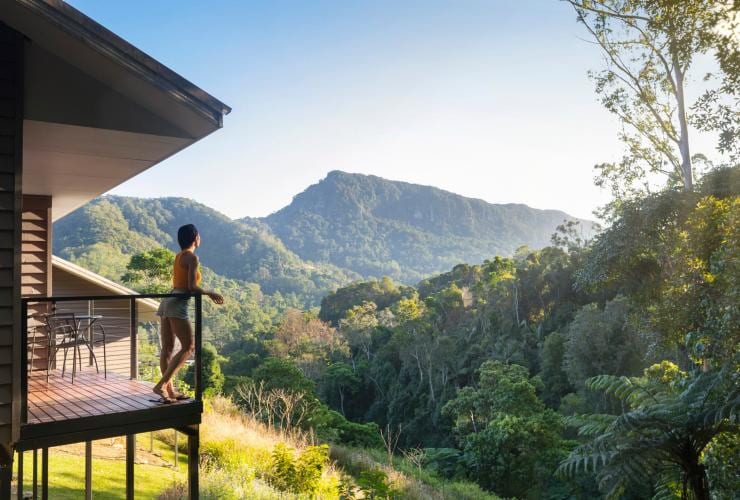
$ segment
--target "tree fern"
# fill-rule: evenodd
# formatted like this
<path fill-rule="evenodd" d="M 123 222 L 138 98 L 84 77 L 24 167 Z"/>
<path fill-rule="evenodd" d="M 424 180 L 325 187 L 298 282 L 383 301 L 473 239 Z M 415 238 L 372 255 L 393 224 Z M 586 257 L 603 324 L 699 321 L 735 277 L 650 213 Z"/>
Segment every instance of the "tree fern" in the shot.
<path fill-rule="evenodd" d="M 618 498 L 628 487 L 652 485 L 655 499 L 682 497 L 701 500 L 709 498 L 708 481 L 705 469 L 701 462 L 702 453 L 709 442 L 717 435 L 724 432 L 738 432 L 738 412 L 740 408 L 739 377 L 737 371 L 727 370 L 726 366 L 710 372 L 682 373 L 672 363 L 664 362 L 647 369 L 643 377 L 633 378 L 604 375 L 591 378 L 586 383 L 589 389 L 603 392 L 621 401 L 626 409 L 619 415 L 576 415 L 565 420 L 567 424 L 578 428 L 579 436 L 587 440 L 576 447 L 560 465 L 558 473 L 570 476 L 591 472 L 596 474 L 600 489 L 610 498 Z"/>

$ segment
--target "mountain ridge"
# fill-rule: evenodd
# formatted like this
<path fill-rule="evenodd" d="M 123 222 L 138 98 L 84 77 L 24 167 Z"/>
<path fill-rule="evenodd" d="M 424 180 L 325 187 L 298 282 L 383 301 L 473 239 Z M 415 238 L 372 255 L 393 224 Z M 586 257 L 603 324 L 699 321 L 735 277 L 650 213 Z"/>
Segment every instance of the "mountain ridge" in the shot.
<path fill-rule="evenodd" d="M 294 197 L 291 203 L 268 217 L 233 219 L 192 199 L 179 197 L 143 198 L 108 195 L 95 200 L 55 223 L 54 250 L 57 254 L 112 279 L 120 278 L 131 255 L 160 245 L 177 251 L 175 234 L 179 225 L 191 221 L 202 230 L 206 243 L 199 253 L 203 264 L 220 276 L 258 285 L 266 293 L 292 294 L 306 306 L 316 305 L 329 292 L 354 280 L 387 276 L 406 284 L 414 284 L 429 276 L 443 272 L 461 263 L 477 264 L 498 255 L 511 255 L 521 245 L 537 248 L 548 245 L 551 234 L 563 220 L 578 220 L 561 211 L 534 209 L 523 204 L 491 204 L 483 200 L 464 197 L 438 188 L 335 170 Z"/>
<path fill-rule="evenodd" d="M 588 235 L 593 231 L 593 222 L 571 216 L 559 210 L 534 208 L 518 203 L 493 204 L 481 199 L 467 197 L 435 187 L 385 179 L 374 175 L 355 174 L 333 169 L 326 177 L 295 196 L 289 205 L 265 217 L 239 219 L 246 224 L 266 224 L 288 249 L 307 260 L 331 263 L 369 278 L 386 275 L 409 284 L 461 262 L 478 263 L 495 255 L 511 255 L 520 245 L 539 248 L 547 245 L 558 224 L 566 220 L 580 221 Z"/>

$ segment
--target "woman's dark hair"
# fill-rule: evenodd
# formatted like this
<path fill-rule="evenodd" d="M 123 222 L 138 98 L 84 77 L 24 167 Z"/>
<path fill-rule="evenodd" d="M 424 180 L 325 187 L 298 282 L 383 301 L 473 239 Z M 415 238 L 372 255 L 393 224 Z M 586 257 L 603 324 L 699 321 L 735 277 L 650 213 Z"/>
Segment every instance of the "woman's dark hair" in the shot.
<path fill-rule="evenodd" d="M 190 247 L 195 241 L 199 233 L 196 227 L 192 224 L 182 225 L 178 230 L 177 240 L 182 250 Z"/>

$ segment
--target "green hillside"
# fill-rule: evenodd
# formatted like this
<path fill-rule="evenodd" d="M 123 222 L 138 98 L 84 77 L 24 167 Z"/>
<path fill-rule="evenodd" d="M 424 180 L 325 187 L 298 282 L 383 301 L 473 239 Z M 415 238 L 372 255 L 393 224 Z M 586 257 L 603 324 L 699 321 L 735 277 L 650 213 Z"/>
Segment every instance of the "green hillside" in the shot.
<path fill-rule="evenodd" d="M 295 294 L 306 305 L 316 304 L 327 292 L 358 277 L 333 266 L 306 262 L 284 247 L 281 242 L 263 228 L 234 221 L 214 210 L 188 199 L 178 198 L 148 199 L 109 196 L 93 201 L 55 223 L 54 230 L 54 253 L 114 279 L 122 275 L 131 254 L 162 246 L 177 251 L 176 234 L 179 225 L 192 222 L 200 229 L 205 242 L 199 252 L 202 263 L 219 275 L 244 282 L 257 283 L 265 293 Z"/>
<path fill-rule="evenodd" d="M 290 205 L 263 219 L 244 219 L 246 223 L 265 222 L 287 248 L 306 260 L 330 263 L 368 277 L 388 276 L 410 284 L 430 275 L 444 271 L 461 262 L 478 263 L 495 255 L 512 255 L 517 247 L 526 245 L 534 249 L 546 246 L 558 224 L 575 219 L 562 211 L 534 209 L 520 204 L 495 205 L 431 187 L 387 180 L 379 177 L 333 171 L 326 178 L 297 195 Z M 591 224 L 584 221 L 584 229 L 588 235 L 591 231 Z"/>

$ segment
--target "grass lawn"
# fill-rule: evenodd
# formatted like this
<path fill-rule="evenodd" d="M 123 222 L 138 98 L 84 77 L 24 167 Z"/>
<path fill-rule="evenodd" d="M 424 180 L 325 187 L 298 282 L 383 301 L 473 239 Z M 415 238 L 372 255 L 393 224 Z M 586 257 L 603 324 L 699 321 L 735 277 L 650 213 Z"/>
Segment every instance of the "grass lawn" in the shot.
<path fill-rule="evenodd" d="M 184 453 L 179 456 L 179 470 L 172 467 L 174 460 L 174 452 L 171 447 L 155 438 L 153 454 L 149 454 L 149 435 L 139 435 L 137 441 L 137 459 L 155 456 L 170 465 L 155 465 L 140 463 L 135 464 L 135 499 L 156 499 L 160 493 L 175 481 L 185 481 L 187 477 L 187 458 Z M 78 454 L 76 450 L 71 450 L 63 447 L 49 449 L 49 497 L 55 500 L 78 500 L 84 497 L 84 455 Z M 104 458 L 96 457 L 96 447 L 105 446 L 94 442 L 92 483 L 93 497 L 97 500 L 125 499 L 125 461 L 118 458 Z M 24 491 L 31 493 L 32 485 L 32 452 L 24 454 Z M 41 458 L 39 450 L 39 468 Z"/>

